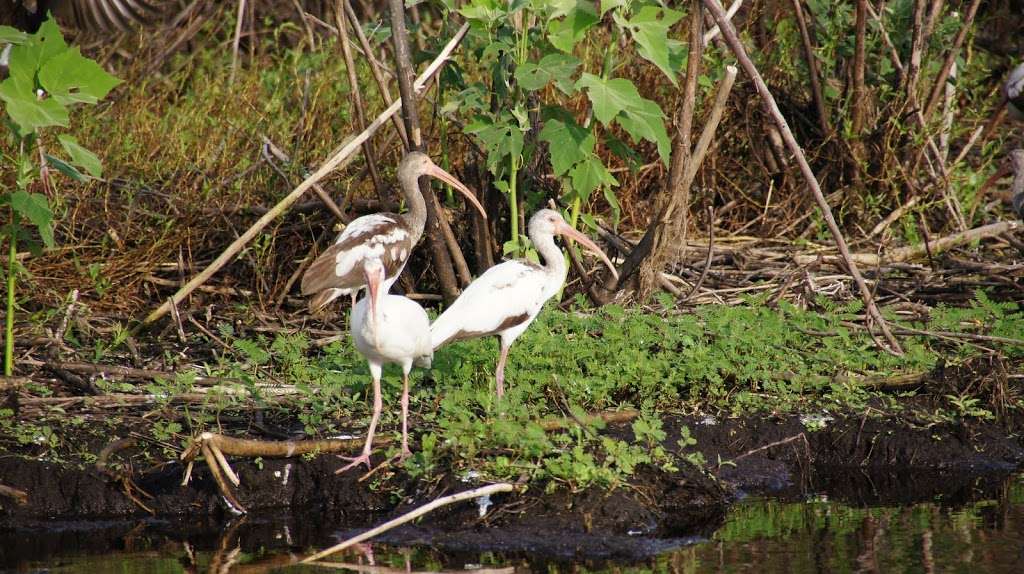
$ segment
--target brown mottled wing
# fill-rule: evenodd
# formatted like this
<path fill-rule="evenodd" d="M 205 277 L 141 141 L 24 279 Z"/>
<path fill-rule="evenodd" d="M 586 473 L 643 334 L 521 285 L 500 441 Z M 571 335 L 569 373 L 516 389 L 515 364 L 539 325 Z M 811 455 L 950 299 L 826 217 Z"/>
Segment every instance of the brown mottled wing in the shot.
<path fill-rule="evenodd" d="M 329 289 L 337 289 L 349 292 L 364 287 L 363 262 L 372 258 L 379 258 L 385 268 L 386 280 L 392 279 L 400 273 L 412 251 L 413 239 L 411 231 L 400 216 L 388 213 L 363 216 L 349 224 L 334 244 L 316 259 L 302 277 L 301 288 L 302 295 L 310 295 Z"/>

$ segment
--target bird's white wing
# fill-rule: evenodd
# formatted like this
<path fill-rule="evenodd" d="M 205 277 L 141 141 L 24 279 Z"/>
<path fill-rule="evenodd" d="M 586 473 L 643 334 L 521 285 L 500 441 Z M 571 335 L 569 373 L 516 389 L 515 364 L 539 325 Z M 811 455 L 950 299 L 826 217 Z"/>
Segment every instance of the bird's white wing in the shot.
<path fill-rule="evenodd" d="M 1004 91 L 1008 102 L 1011 115 L 1017 119 L 1024 119 L 1024 64 L 1020 64 L 1012 70 L 1007 79 L 1004 86 Z"/>
<path fill-rule="evenodd" d="M 336 289 L 340 295 L 363 287 L 365 280 L 362 273 L 362 264 L 369 259 L 379 259 L 384 266 L 386 278 L 393 280 L 402 270 L 413 248 L 412 233 L 399 216 L 392 214 L 373 214 L 358 218 L 349 224 L 333 245 L 326 250 L 314 261 L 303 275 L 300 285 L 301 292 L 305 295 L 312 295 L 328 289 Z"/>
<path fill-rule="evenodd" d="M 536 316 L 546 299 L 544 289 L 547 277 L 541 268 L 532 264 L 519 261 L 508 261 L 491 268 L 470 284 L 449 308 L 437 318 L 431 326 L 431 338 L 435 350 L 444 344 L 458 340 L 491 335 L 530 321 Z"/>

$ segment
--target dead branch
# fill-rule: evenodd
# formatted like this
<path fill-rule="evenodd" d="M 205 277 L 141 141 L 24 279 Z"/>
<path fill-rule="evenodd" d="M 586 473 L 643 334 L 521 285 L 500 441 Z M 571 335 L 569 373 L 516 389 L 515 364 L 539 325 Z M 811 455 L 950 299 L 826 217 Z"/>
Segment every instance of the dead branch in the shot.
<path fill-rule="evenodd" d="M 918 245 L 907 246 L 892 250 L 882 256 L 872 253 L 857 253 L 849 254 L 849 258 L 860 265 L 871 266 L 884 265 L 903 262 L 926 255 L 930 252 L 934 255 L 958 246 L 975 241 L 998 236 L 1009 231 L 1018 230 L 1021 226 L 1021 221 L 1003 221 L 968 230 L 963 232 L 959 232 Z M 796 264 L 805 265 L 810 264 L 820 259 L 828 263 L 837 263 L 841 260 L 834 256 L 829 256 L 798 254 L 793 257 Z"/>
<path fill-rule="evenodd" d="M 948 52 L 941 68 L 936 78 L 926 102 L 923 113 L 923 121 L 928 122 L 944 91 L 947 80 L 950 76 L 963 43 L 972 27 L 976 14 L 982 0 L 973 0 L 969 8 L 961 26 Z"/>
<path fill-rule="evenodd" d="M 458 502 L 490 495 L 502 492 L 510 492 L 518 488 L 510 483 L 497 483 L 439 498 L 430 502 L 372 529 L 329 548 L 305 558 L 300 562 L 306 564 L 315 562 L 323 558 L 406 523 L 426 514 L 438 508 Z"/>
<path fill-rule="evenodd" d="M 810 34 L 807 20 L 802 7 L 802 0 L 792 0 L 800 31 L 805 59 L 808 66 L 812 90 L 812 95 L 818 115 L 819 124 L 823 135 L 827 135 L 831 133 L 830 117 L 827 109 L 820 80 L 820 74 L 812 40 Z"/>
<path fill-rule="evenodd" d="M 747 73 L 753 81 L 761 97 L 767 112 L 775 120 L 790 151 L 795 157 L 840 252 L 859 289 L 869 314 L 882 331 L 890 347 L 889 351 L 898 354 L 903 353 L 899 343 L 892 334 L 877 307 L 873 297 L 850 254 L 846 241 L 835 219 L 813 172 L 767 86 L 751 60 L 730 22 L 725 19 L 725 14 L 717 0 L 703 0 L 721 28 L 726 41 Z"/>
<path fill-rule="evenodd" d="M 356 149 L 383 125 L 390 117 L 396 113 L 401 105 L 400 101 L 394 103 L 384 111 L 361 133 L 342 144 L 338 150 L 313 173 L 247 230 L 227 248 L 206 268 L 175 293 L 172 299 L 174 303 L 180 302 L 199 286 L 204 283 L 225 265 L 234 259 L 238 252 L 266 226 L 298 199 L 317 182 L 328 174 L 351 161 Z M 417 79 L 413 86 L 415 94 L 420 92 L 429 80 L 441 67 L 468 32 L 469 24 L 465 23 L 428 67 Z M 142 324 L 149 325 L 170 311 L 170 301 L 164 303 L 145 318 Z"/>

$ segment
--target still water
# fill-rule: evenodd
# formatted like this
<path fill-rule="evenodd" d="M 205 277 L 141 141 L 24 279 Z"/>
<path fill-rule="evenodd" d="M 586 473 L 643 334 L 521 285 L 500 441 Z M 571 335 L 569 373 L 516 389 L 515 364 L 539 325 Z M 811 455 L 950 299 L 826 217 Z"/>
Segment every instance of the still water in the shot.
<path fill-rule="evenodd" d="M 997 491 L 978 501 L 950 506 L 940 500 L 901 505 L 859 506 L 832 501 L 821 495 L 794 502 L 752 497 L 731 506 L 723 522 L 711 534 L 638 545 L 642 549 L 654 549 L 650 555 L 624 560 L 541 556 L 526 552 L 454 552 L 435 547 L 374 544 L 366 550 L 337 555 L 321 566 L 300 566 L 293 563 L 313 547 L 331 544 L 338 536 L 304 530 L 310 519 L 291 518 L 290 526 L 247 520 L 206 535 L 182 535 L 180 529 L 167 523 L 64 525 L 60 530 L 38 529 L 0 532 L 0 571 L 11 572 L 126 574 L 213 573 L 303 573 L 349 571 L 370 574 L 393 574 L 437 572 L 480 574 L 508 574 L 598 571 L 618 572 L 785 572 L 789 573 L 910 572 L 1024 573 L 1024 477 L 1009 478 Z M 306 536 L 310 542 L 296 541 L 296 536 Z"/>

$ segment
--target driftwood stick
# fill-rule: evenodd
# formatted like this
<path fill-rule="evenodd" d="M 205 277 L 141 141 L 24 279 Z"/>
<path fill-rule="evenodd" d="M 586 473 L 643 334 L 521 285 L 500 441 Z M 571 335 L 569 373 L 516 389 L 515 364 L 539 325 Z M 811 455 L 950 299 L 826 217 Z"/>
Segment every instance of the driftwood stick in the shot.
<path fill-rule="evenodd" d="M 385 532 L 422 516 L 438 508 L 458 502 L 502 492 L 509 492 L 515 490 L 516 486 L 510 483 L 497 483 L 439 498 L 363 533 L 336 545 L 305 558 L 301 562 L 306 564 L 316 561 Z"/>
<path fill-rule="evenodd" d="M 842 256 L 857 285 L 870 317 L 874 320 L 881 330 L 890 348 L 888 350 L 896 354 L 903 354 L 899 343 L 890 331 L 875 303 L 874 299 L 850 253 L 847 243 L 836 221 L 813 172 L 786 121 L 760 74 L 748 56 L 744 47 L 731 23 L 725 19 L 725 14 L 717 0 L 702 0 L 721 28 L 726 41 L 747 73 L 753 81 L 763 101 L 766 110 L 778 126 L 789 150 L 794 155 Z"/>
<path fill-rule="evenodd" d="M 225 265 L 234 259 L 241 249 L 316 183 L 321 179 L 336 169 L 351 161 L 354 152 L 393 115 L 402 107 L 399 99 L 381 113 L 364 131 L 346 142 L 312 174 L 262 217 L 228 247 L 206 268 L 175 293 L 170 301 L 164 303 L 145 318 L 142 325 L 151 324 L 170 311 L 172 301 L 177 304 L 204 283 Z M 469 24 L 465 23 L 423 73 L 419 76 L 414 84 L 414 92 L 420 92 L 426 83 L 441 67 L 468 32 Z"/>
<path fill-rule="evenodd" d="M 28 493 L 22 490 L 0 484 L 0 496 L 5 496 L 14 499 L 20 506 L 28 503 Z"/>
<path fill-rule="evenodd" d="M 232 43 L 232 58 L 229 79 L 229 86 L 233 85 L 236 74 L 238 63 L 240 40 L 243 26 L 247 0 L 239 0 L 238 5 L 237 15 L 235 28 Z"/>
<path fill-rule="evenodd" d="M 919 245 L 907 246 L 895 249 L 881 256 L 871 253 L 855 253 L 850 256 L 857 264 L 872 266 L 884 265 L 903 262 L 931 253 L 934 255 L 966 243 L 997 236 L 1021 228 L 1021 221 L 1003 221 L 956 233 Z M 795 262 L 802 265 L 810 264 L 819 259 L 820 255 L 812 255 L 800 254 L 793 257 Z M 834 256 L 824 256 L 823 261 L 830 263 L 837 263 L 838 259 Z"/>

